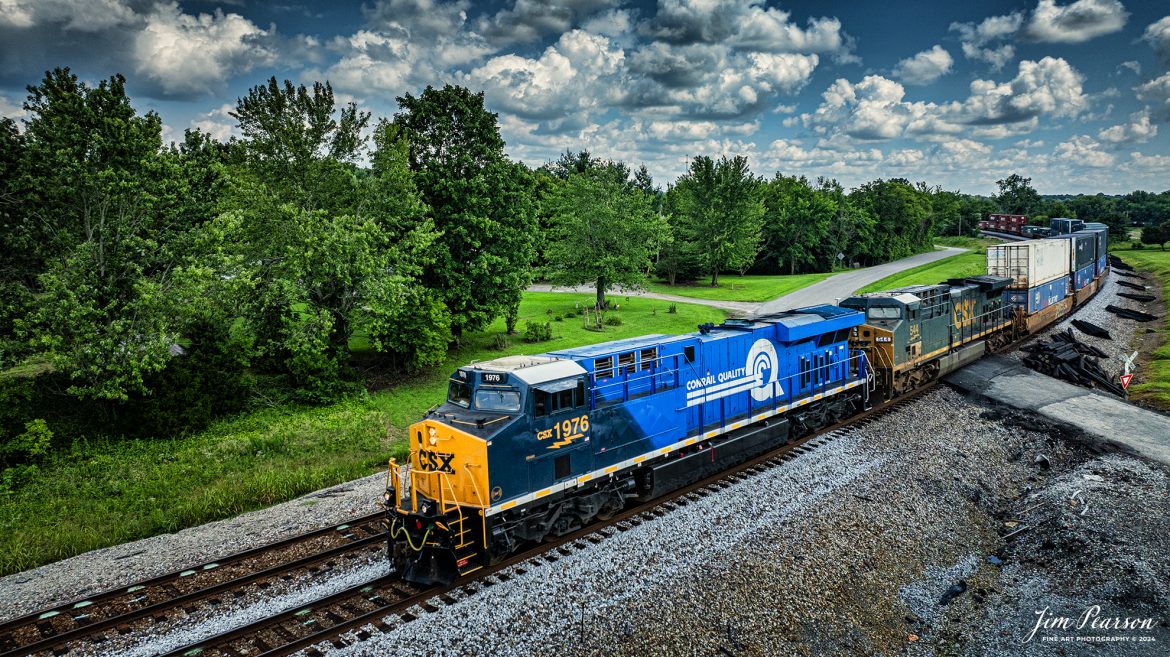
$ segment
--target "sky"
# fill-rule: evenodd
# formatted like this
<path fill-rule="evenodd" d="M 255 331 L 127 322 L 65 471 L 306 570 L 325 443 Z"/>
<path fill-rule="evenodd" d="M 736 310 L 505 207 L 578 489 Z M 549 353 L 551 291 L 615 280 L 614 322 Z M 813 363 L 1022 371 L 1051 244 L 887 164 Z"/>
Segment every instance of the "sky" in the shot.
<path fill-rule="evenodd" d="M 957 3 L 922 0 L 795 2 L 748 0 L 664 0 L 632 3 L 615 0 L 509 0 L 487 3 L 439 0 L 309 1 L 0 0 L 0 114 L 20 119 L 27 85 L 38 83 L 47 69 L 65 65 L 90 83 L 121 72 L 137 109 L 160 114 L 166 140 L 180 139 L 185 129 L 200 128 L 223 140 L 238 132 L 229 113 L 241 95 L 272 76 L 306 84 L 327 79 L 340 99 L 387 118 L 397 111 L 396 97 L 449 83 L 484 92 L 487 108 L 497 113 L 508 155 L 536 167 L 571 149 L 648 167 L 660 186 L 675 181 L 695 155 L 745 155 L 756 174 L 837 178 L 849 189 L 872 179 L 900 177 L 975 194 L 994 194 L 996 180 L 1020 172 L 1043 194 L 1170 190 L 1170 0 L 989 1 Z"/>

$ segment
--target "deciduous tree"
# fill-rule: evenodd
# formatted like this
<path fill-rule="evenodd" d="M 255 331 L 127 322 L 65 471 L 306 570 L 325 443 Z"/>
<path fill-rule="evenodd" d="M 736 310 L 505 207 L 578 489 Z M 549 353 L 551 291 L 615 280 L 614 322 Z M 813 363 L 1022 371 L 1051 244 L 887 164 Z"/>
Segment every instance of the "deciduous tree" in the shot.
<path fill-rule="evenodd" d="M 549 276 L 553 282 L 563 285 L 593 284 L 596 289 L 596 306 L 606 308 L 606 292 L 615 286 L 636 287 L 643 285 L 667 230 L 666 220 L 654 210 L 652 199 L 639 189 L 632 188 L 608 175 L 594 175 L 587 171 L 573 174 L 553 192 L 552 205 L 555 217 L 548 246 Z"/>
<path fill-rule="evenodd" d="M 706 156 L 698 156 L 693 159 L 686 173 L 678 181 L 676 186 L 679 220 L 688 224 L 692 233 L 698 237 L 699 258 L 704 271 L 711 276 L 711 286 L 717 286 L 719 271 L 746 269 L 753 263 L 759 251 L 765 208 L 761 196 L 760 183 L 750 171 L 744 156 L 723 157 L 717 162 Z"/>
<path fill-rule="evenodd" d="M 402 110 L 393 119 L 410 145 L 410 164 L 423 199 L 427 204 L 440 236 L 434 246 L 435 261 L 425 269 L 424 281 L 428 287 L 439 292 L 451 314 L 451 328 L 456 335 L 485 326 L 493 317 L 505 314 L 531 280 L 531 267 L 536 253 L 537 208 L 531 190 L 535 182 L 526 167 L 506 160 L 496 116 L 484 108 L 483 93 L 474 93 L 462 87 L 448 85 L 439 90 L 428 86 L 419 97 L 407 94 L 397 99 Z"/>

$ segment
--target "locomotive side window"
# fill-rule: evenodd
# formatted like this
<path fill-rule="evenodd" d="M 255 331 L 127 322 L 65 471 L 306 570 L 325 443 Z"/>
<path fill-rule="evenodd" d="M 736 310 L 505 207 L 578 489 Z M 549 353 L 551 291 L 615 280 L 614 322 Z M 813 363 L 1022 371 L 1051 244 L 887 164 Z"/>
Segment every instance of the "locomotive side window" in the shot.
<path fill-rule="evenodd" d="M 629 353 L 619 354 L 618 359 L 619 368 L 623 372 L 627 374 L 633 373 L 635 370 L 635 356 L 634 352 L 627 352 Z"/>
<path fill-rule="evenodd" d="M 581 407 L 587 405 L 585 390 L 585 385 L 583 380 L 578 380 L 578 382 L 574 392 L 574 405 L 577 407 Z"/>
<path fill-rule="evenodd" d="M 642 349 L 640 353 L 639 371 L 649 370 L 656 367 L 657 355 L 657 348 Z"/>
<path fill-rule="evenodd" d="M 536 390 L 534 393 L 534 415 L 538 417 L 546 415 L 551 411 L 551 399 L 549 394 L 543 391 Z"/>
<path fill-rule="evenodd" d="M 695 361 L 695 346 L 686 346 L 684 349 L 684 360 L 687 365 Z"/>
<path fill-rule="evenodd" d="M 558 392 L 558 410 L 570 409 L 574 407 L 574 397 L 575 389 L 569 389 Z"/>
<path fill-rule="evenodd" d="M 613 368 L 614 366 L 612 355 L 595 361 L 595 371 L 597 379 L 604 379 L 613 378 L 614 374 Z"/>
<path fill-rule="evenodd" d="M 870 307 L 867 312 L 867 317 L 872 320 L 893 319 L 899 319 L 901 316 L 900 308 L 896 307 Z"/>
<path fill-rule="evenodd" d="M 448 402 L 467 408 L 470 406 L 471 397 L 470 392 L 470 388 L 465 382 L 454 380 L 450 380 L 449 385 Z"/>

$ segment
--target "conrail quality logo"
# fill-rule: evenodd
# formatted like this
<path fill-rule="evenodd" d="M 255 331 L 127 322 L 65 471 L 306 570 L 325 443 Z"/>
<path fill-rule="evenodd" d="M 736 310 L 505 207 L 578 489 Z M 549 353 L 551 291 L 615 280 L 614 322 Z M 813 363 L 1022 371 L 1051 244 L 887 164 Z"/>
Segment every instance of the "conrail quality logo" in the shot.
<path fill-rule="evenodd" d="M 748 390 L 755 401 L 764 401 L 784 392 L 782 387 L 778 382 L 778 356 L 771 342 L 765 339 L 757 339 L 749 350 L 746 359 L 745 366 L 716 374 L 709 374 L 687 382 L 687 407 L 693 406 Z"/>

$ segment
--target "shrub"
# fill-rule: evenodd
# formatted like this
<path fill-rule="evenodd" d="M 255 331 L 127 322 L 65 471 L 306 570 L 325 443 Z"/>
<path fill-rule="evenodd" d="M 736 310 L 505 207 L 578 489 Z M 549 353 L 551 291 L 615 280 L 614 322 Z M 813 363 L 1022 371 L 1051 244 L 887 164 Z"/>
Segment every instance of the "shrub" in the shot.
<path fill-rule="evenodd" d="M 528 321 L 527 320 L 524 341 L 532 343 L 551 340 L 552 336 L 551 323 L 547 322 L 543 323 Z"/>
<path fill-rule="evenodd" d="M 610 326 L 619 326 L 623 324 L 623 321 L 621 317 L 616 315 L 612 315 L 605 318 L 604 323 Z"/>
<path fill-rule="evenodd" d="M 561 315 L 557 315 L 554 317 L 554 321 L 559 322 L 563 322 L 564 317 Z"/>
<path fill-rule="evenodd" d="M 563 317 L 568 318 L 572 318 L 578 316 L 578 312 L 575 309 L 567 311 L 563 316 Z"/>
<path fill-rule="evenodd" d="M 677 304 L 675 303 L 671 303 L 668 307 L 668 311 L 667 309 L 668 314 L 677 314 Z"/>
<path fill-rule="evenodd" d="M 492 349 L 500 351 L 510 348 L 511 344 L 505 335 L 499 335 L 494 336 L 491 346 Z"/>

